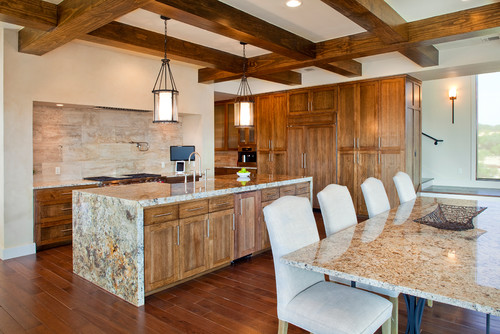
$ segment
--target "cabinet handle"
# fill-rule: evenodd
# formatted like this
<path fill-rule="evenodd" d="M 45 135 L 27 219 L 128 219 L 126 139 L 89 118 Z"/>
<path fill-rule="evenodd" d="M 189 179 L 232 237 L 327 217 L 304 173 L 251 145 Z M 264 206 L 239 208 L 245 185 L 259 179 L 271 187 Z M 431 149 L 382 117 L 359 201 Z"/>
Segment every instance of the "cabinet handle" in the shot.
<path fill-rule="evenodd" d="M 269 153 L 268 156 L 268 161 L 271 162 L 271 153 Z"/>
<path fill-rule="evenodd" d="M 240 208 L 239 213 L 241 217 L 242 214 L 242 200 L 240 197 Z"/>
<path fill-rule="evenodd" d="M 359 145 L 359 136 L 357 139 L 357 148 L 361 147 Z"/>
<path fill-rule="evenodd" d="M 73 193 L 71 192 L 64 192 L 66 193 L 61 193 L 61 195 L 70 195 Z"/>
<path fill-rule="evenodd" d="M 223 202 L 225 203 L 218 203 L 214 205 L 216 206 L 221 206 L 228 205 L 231 203 L 227 202 Z"/>
<path fill-rule="evenodd" d="M 356 158 L 357 154 L 355 151 L 353 154 L 353 163 L 356 164 L 357 164 Z"/>
<path fill-rule="evenodd" d="M 207 238 L 210 238 L 210 219 L 207 219 Z"/>
<path fill-rule="evenodd" d="M 232 214 L 233 218 L 233 232 L 235 229 L 235 214 L 234 213 Z"/>
<path fill-rule="evenodd" d="M 301 164 L 300 168 L 303 168 L 303 163 L 304 159 L 303 155 L 305 154 L 301 153 Z"/>
<path fill-rule="evenodd" d="M 381 155 L 379 151 L 378 156 L 378 163 L 380 166 L 381 160 Z"/>
<path fill-rule="evenodd" d="M 271 140 L 268 140 L 268 148 L 271 149 Z"/>
<path fill-rule="evenodd" d="M 304 153 L 304 169 L 308 168 L 307 167 L 307 153 Z"/>
<path fill-rule="evenodd" d="M 155 215 L 153 216 L 154 218 L 166 216 L 172 215 L 172 212 L 167 213 Z"/>
<path fill-rule="evenodd" d="M 354 136 L 353 141 L 353 148 L 356 148 L 356 139 Z"/>
<path fill-rule="evenodd" d="M 61 230 L 61 232 L 73 231 L 71 230 L 73 229 L 63 229 L 65 230 Z"/>
<path fill-rule="evenodd" d="M 72 210 L 72 207 L 68 207 L 70 208 L 61 208 L 61 211 L 68 211 Z"/>
<path fill-rule="evenodd" d="M 357 154 L 357 164 L 359 164 L 359 151 Z"/>
<path fill-rule="evenodd" d="M 188 209 L 186 210 L 190 212 L 200 210 L 204 208 L 205 207 L 198 207 L 196 208 Z"/>
<path fill-rule="evenodd" d="M 381 137 L 378 137 L 378 148 L 381 148 Z"/>
<path fill-rule="evenodd" d="M 180 234 L 179 225 L 177 225 L 177 245 L 181 244 L 180 243 Z"/>

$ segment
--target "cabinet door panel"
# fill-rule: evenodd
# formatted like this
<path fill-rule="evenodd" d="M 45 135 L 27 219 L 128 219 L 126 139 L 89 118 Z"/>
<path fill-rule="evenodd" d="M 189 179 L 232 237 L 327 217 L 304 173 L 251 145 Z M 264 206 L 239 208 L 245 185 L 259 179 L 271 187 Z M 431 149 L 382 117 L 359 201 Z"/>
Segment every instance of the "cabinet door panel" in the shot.
<path fill-rule="evenodd" d="M 307 90 L 303 90 L 305 91 L 297 91 L 289 93 L 289 113 L 292 114 L 303 113 L 308 112 L 309 108 L 309 94 Z"/>
<path fill-rule="evenodd" d="M 380 107 L 379 128 L 379 135 L 381 148 L 398 149 L 403 149 L 405 144 L 404 138 L 405 120 L 405 82 L 404 78 L 382 80 L 380 83 L 380 99 L 381 103 Z"/>
<path fill-rule="evenodd" d="M 273 174 L 280 175 L 287 175 L 287 152 L 285 151 L 273 151 L 271 154 L 272 163 L 273 167 Z"/>
<path fill-rule="evenodd" d="M 225 150 L 225 118 L 226 110 L 225 105 L 215 105 L 214 110 L 214 148 L 217 150 Z"/>
<path fill-rule="evenodd" d="M 286 150 L 287 146 L 287 94 L 276 94 L 271 97 L 273 97 L 272 119 L 272 123 L 271 150 Z"/>
<path fill-rule="evenodd" d="M 235 239 L 235 258 L 239 258 L 250 254 L 260 249 L 260 224 L 261 200 L 260 191 L 235 194 L 235 216 L 236 220 Z"/>
<path fill-rule="evenodd" d="M 379 178 L 378 152 L 357 152 L 358 156 L 356 168 L 356 184 L 355 186 L 357 194 L 357 213 L 360 215 L 368 215 L 367 209 L 361 189 L 361 185 L 367 178 L 372 177 Z"/>
<path fill-rule="evenodd" d="M 390 203 L 390 207 L 393 208 L 397 207 L 399 204 L 399 199 L 395 185 L 393 181 L 393 178 L 396 173 L 404 168 L 404 154 L 400 151 L 395 152 L 379 152 L 380 178 L 384 185 Z"/>
<path fill-rule="evenodd" d="M 265 152 L 257 152 L 257 169 L 259 174 L 272 174 L 272 170 L 271 153 L 267 151 L 263 151 Z"/>
<path fill-rule="evenodd" d="M 185 278 L 196 274 L 206 270 L 208 267 L 208 214 L 178 220 L 179 221 L 180 231 L 180 254 L 179 258 L 180 268 L 180 279 Z"/>
<path fill-rule="evenodd" d="M 164 223 L 149 225 L 144 227 L 144 241 L 145 291 L 147 292 L 176 281 L 178 278 L 179 263 L 178 258 L 178 221 L 171 221 Z"/>
<path fill-rule="evenodd" d="M 313 176 L 313 208 L 319 208 L 319 203 L 316 194 L 328 185 L 335 182 L 336 172 L 335 149 L 335 131 L 334 126 L 328 125 L 324 126 L 308 126 L 306 129 L 306 137 L 305 176 Z"/>
<path fill-rule="evenodd" d="M 355 152 L 338 152 L 338 184 L 343 185 L 347 187 L 353 199 L 354 204 L 356 205 L 355 196 L 357 189 L 355 189 L 356 155 L 358 154 Z"/>
<path fill-rule="evenodd" d="M 262 238 L 261 239 L 261 247 L 262 249 L 266 249 L 271 247 L 270 241 L 264 216 L 262 211 L 261 215 L 260 224 Z M 272 200 L 268 201 L 262 202 L 262 210 L 268 205 L 274 202 L 274 200 Z"/>
<path fill-rule="evenodd" d="M 210 258 L 209 265 L 212 268 L 228 263 L 234 259 L 234 233 L 233 228 L 234 210 L 233 209 L 225 210 L 209 214 L 210 243 L 209 258 Z"/>
<path fill-rule="evenodd" d="M 336 110 L 337 102 L 336 100 L 337 96 L 337 91 L 335 87 L 332 88 L 312 90 L 311 97 L 312 111 L 317 112 L 323 112 Z"/>
<path fill-rule="evenodd" d="M 272 117 L 271 96 L 266 96 L 258 97 L 256 102 L 257 116 L 256 124 L 258 133 L 257 134 L 257 150 L 269 150 L 271 146 L 271 128 L 272 124 L 269 118 Z"/>
<path fill-rule="evenodd" d="M 368 82 L 359 84 L 359 117 L 357 121 L 359 125 L 359 132 L 358 136 L 359 144 L 358 143 L 359 148 L 374 148 L 378 147 L 379 100 L 379 82 Z"/>
<path fill-rule="evenodd" d="M 339 131 L 338 136 L 338 146 L 339 150 L 346 149 L 354 149 L 354 140 L 357 134 L 356 133 L 355 117 L 357 98 L 356 87 L 353 83 L 349 85 L 343 85 L 339 87 L 339 97 L 338 120 L 338 127 Z"/>
<path fill-rule="evenodd" d="M 289 175 L 296 176 L 304 176 L 304 154 L 305 150 L 304 145 L 305 140 L 304 135 L 304 127 L 290 127 L 288 130 L 288 171 Z"/>
<path fill-rule="evenodd" d="M 227 116 L 228 120 L 227 127 L 227 133 L 228 137 L 227 142 L 227 147 L 229 150 L 234 149 L 238 149 L 239 135 L 238 131 L 239 129 L 234 126 L 234 104 L 232 103 L 227 105 Z"/>

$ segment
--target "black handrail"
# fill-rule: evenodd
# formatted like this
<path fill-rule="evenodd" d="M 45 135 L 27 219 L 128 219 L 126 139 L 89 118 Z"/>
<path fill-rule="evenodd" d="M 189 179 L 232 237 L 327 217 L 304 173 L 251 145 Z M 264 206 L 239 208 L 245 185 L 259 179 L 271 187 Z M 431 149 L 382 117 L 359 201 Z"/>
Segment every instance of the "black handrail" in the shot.
<path fill-rule="evenodd" d="M 438 145 L 439 142 L 443 142 L 443 140 L 437 139 L 423 132 L 422 131 L 422 135 L 423 135 L 433 140 L 434 140 L 434 145 Z"/>

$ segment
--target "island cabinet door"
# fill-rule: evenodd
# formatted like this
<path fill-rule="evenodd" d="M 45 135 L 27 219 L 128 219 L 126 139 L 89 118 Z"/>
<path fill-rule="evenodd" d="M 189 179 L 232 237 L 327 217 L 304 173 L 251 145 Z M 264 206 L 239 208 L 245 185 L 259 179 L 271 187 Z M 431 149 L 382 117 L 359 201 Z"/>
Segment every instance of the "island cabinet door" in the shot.
<path fill-rule="evenodd" d="M 179 256 L 180 266 L 180 277 L 181 279 L 195 275 L 208 269 L 208 235 L 209 237 L 208 213 L 179 220 L 180 232 Z"/>
<path fill-rule="evenodd" d="M 179 244 L 178 235 L 178 220 L 150 225 L 144 227 L 144 247 L 145 269 L 145 293 L 169 284 L 179 279 L 178 242 Z"/>
<path fill-rule="evenodd" d="M 241 193 L 235 195 L 235 257 L 236 259 L 251 254 L 256 251 L 260 250 L 261 239 L 260 228 L 261 200 L 261 191 L 254 191 L 252 192 Z"/>
<path fill-rule="evenodd" d="M 233 209 L 226 210 L 210 213 L 208 222 L 209 228 L 209 267 L 212 268 L 228 263 L 234 259 L 234 238 L 235 218 Z"/>

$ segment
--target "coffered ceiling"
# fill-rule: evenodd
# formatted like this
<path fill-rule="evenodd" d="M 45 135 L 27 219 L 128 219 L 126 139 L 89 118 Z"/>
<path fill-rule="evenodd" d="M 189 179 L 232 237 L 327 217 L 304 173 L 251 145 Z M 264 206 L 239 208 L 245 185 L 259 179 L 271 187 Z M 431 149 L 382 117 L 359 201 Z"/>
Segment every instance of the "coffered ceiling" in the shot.
<path fill-rule="evenodd" d="M 244 59 L 239 41 L 247 42 L 248 74 L 253 77 L 279 83 L 292 85 L 302 83 L 301 69 L 315 67 L 346 77 L 357 77 L 363 74 L 363 60 L 374 56 L 385 57 L 396 52 L 423 68 L 439 65 L 439 52 L 441 43 L 472 43 L 480 37 L 492 37 L 500 35 L 500 1 L 482 0 L 385 0 L 303 0 L 302 7 L 287 8 L 284 0 L 54 0 L 49 1 L 31 0 L 0 1 L 0 21 L 19 25 L 19 51 L 42 56 L 73 40 L 81 40 L 160 57 L 163 53 L 163 22 L 158 15 L 172 17 L 168 24 L 168 57 L 199 66 L 199 82 L 206 83 L 228 81 L 241 77 Z"/>

